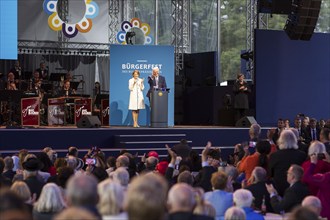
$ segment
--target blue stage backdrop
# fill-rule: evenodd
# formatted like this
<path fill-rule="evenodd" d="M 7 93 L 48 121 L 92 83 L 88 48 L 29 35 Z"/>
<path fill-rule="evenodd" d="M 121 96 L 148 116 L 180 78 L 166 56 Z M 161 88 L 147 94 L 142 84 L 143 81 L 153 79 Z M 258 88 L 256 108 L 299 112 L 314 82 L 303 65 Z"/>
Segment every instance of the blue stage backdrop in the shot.
<path fill-rule="evenodd" d="M 314 33 L 310 41 L 300 41 L 290 40 L 284 31 L 256 30 L 255 50 L 256 66 L 256 118 L 258 122 L 264 126 L 272 125 L 276 125 L 278 118 L 288 118 L 293 122 L 294 117 L 299 113 L 303 113 L 308 116 L 314 117 L 318 120 L 321 118 L 330 118 L 330 40 L 330 34 L 320 33 Z"/>
<path fill-rule="evenodd" d="M 0 59 L 17 59 L 17 4 L 17 0 L 0 0 Z"/>
<path fill-rule="evenodd" d="M 129 95 L 128 82 L 132 75 L 133 70 L 137 69 L 140 73 L 140 77 L 145 79 L 144 82 L 145 88 L 143 92 L 146 106 L 146 110 L 141 110 L 139 116 L 139 124 L 145 126 L 150 125 L 150 104 L 146 95 L 149 88 L 148 80 L 148 76 L 152 74 L 152 68 L 158 66 L 160 70 L 160 74 L 166 78 L 167 87 L 170 89 L 168 100 L 168 126 L 174 126 L 174 46 L 159 46 L 127 45 L 111 45 L 110 48 L 110 125 L 115 125 L 130 126 L 133 124 L 131 112 L 128 110 L 129 100 Z"/>

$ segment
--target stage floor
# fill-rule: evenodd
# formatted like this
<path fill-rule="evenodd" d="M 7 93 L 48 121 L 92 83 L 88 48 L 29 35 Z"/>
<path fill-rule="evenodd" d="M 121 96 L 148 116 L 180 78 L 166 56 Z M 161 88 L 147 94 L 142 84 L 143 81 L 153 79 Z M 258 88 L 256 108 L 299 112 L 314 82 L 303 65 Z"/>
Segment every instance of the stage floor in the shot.
<path fill-rule="evenodd" d="M 178 143 L 182 139 L 188 140 L 189 145 L 198 150 L 203 149 L 207 141 L 211 141 L 214 146 L 220 147 L 224 153 L 227 149 L 232 150 L 234 145 L 241 142 L 249 140 L 248 128 L 209 126 L 199 126 L 177 126 L 165 128 L 158 128 L 142 127 L 138 128 L 118 126 L 113 126 L 97 128 L 78 128 L 75 126 L 44 126 L 36 127 L 12 128 L 0 127 L 0 154 L 5 155 L 16 153 L 22 148 L 27 149 L 31 152 L 38 152 L 45 147 L 51 147 L 60 153 L 66 153 L 69 146 L 76 146 L 83 152 L 88 150 L 93 146 L 97 146 L 105 152 L 110 154 L 117 153 L 122 149 L 126 149 L 134 153 L 141 155 L 145 152 L 151 150 L 161 151 L 166 155 L 165 144 L 173 145 Z M 262 132 L 264 137 L 268 128 L 262 128 Z"/>

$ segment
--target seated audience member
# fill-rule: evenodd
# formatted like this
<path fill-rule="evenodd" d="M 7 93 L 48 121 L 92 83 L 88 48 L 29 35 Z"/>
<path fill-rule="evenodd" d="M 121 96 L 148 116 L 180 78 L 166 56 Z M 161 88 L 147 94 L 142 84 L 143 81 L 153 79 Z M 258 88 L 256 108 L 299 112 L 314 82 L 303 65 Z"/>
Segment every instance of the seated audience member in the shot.
<path fill-rule="evenodd" d="M 22 181 L 17 181 L 11 186 L 10 190 L 16 194 L 16 195 L 20 197 L 22 201 L 26 204 L 26 208 L 27 206 L 29 210 L 32 214 L 33 204 L 36 200 L 36 196 L 31 194 L 30 190 L 26 183 Z"/>
<path fill-rule="evenodd" d="M 53 218 L 53 220 L 92 220 L 99 220 L 100 218 L 96 216 L 91 212 L 85 209 L 77 207 L 71 207 L 64 209 L 64 210 Z"/>
<path fill-rule="evenodd" d="M 98 209 L 101 215 L 103 220 L 112 219 L 122 219 L 120 220 L 128 219 L 127 213 L 123 212 L 124 192 L 122 186 L 118 183 L 110 179 L 108 179 L 98 184 L 98 192 L 99 198 Z"/>
<path fill-rule="evenodd" d="M 302 183 L 302 179 L 304 174 L 303 168 L 302 167 L 295 164 L 291 165 L 287 172 L 287 182 L 289 183 L 290 187 L 286 190 L 282 199 L 279 196 L 276 190 L 273 186 L 272 184 L 266 184 L 266 186 L 271 198 L 271 204 L 273 209 L 276 213 L 289 212 L 297 205 L 301 204 L 302 200 L 307 196 L 309 195 L 309 191 L 307 187 L 307 186 Z"/>
<path fill-rule="evenodd" d="M 210 219 L 214 219 L 210 217 L 203 215 L 197 215 L 193 214 L 193 210 L 196 205 L 195 193 L 194 192 L 193 188 L 187 184 L 183 183 L 176 183 L 170 190 L 168 194 L 168 203 L 167 201 L 169 215 L 168 218 L 170 220 L 190 219 L 199 220 L 206 219 L 204 220 Z"/>
<path fill-rule="evenodd" d="M 43 188 L 41 192 L 40 196 L 37 202 L 34 204 L 33 215 L 34 220 L 37 220 L 50 219 L 55 215 L 63 210 L 66 206 L 66 205 L 62 196 L 62 194 L 59 188 L 56 184 L 52 183 L 47 183 Z"/>
<path fill-rule="evenodd" d="M 233 194 L 233 199 L 235 206 L 243 209 L 246 215 L 246 220 L 263 220 L 264 218 L 261 214 L 257 213 L 251 208 L 253 200 L 253 197 L 251 192 L 245 189 L 238 189 L 240 190 L 236 190 Z"/>
<path fill-rule="evenodd" d="M 227 184 L 228 178 L 227 174 L 221 171 L 220 171 L 213 173 L 211 178 L 211 182 L 213 190 L 212 192 L 206 192 L 204 196 L 205 200 L 209 202 L 213 205 L 216 210 L 216 219 L 222 219 L 227 209 L 231 207 L 233 203 L 233 193 L 227 192 L 225 191 Z"/>
<path fill-rule="evenodd" d="M 4 167 L 3 174 L 1 174 L 5 177 L 6 177 L 12 181 L 13 177 L 15 176 L 16 172 L 13 171 L 14 165 L 12 157 L 8 156 L 4 158 Z"/>
<path fill-rule="evenodd" d="M 288 220 L 319 220 L 318 216 L 311 210 L 309 208 L 299 206 L 295 208 L 294 208 L 291 213 L 288 214 L 287 217 Z"/>
<path fill-rule="evenodd" d="M 138 176 L 133 179 L 128 189 L 124 203 L 124 210 L 126 210 L 128 214 L 128 219 L 133 220 L 159 220 L 164 218 L 166 204 L 167 190 L 168 188 L 166 180 L 158 174 L 152 173 L 146 173 L 148 174 Z"/>
<path fill-rule="evenodd" d="M 259 166 L 255 167 L 252 173 L 252 184 L 246 187 L 246 189 L 250 191 L 253 195 L 254 199 L 254 207 L 259 210 L 261 210 L 263 199 L 265 199 L 265 201 L 267 212 L 273 212 L 273 210 L 270 203 L 270 197 L 265 184 L 267 179 L 267 173 L 265 169 Z"/>
<path fill-rule="evenodd" d="M 194 178 L 190 172 L 191 171 L 186 171 L 188 170 L 184 171 L 178 175 L 178 177 L 177 182 L 180 183 L 185 183 L 191 186 L 193 186 L 194 182 Z"/>
<path fill-rule="evenodd" d="M 217 149 L 213 148 L 212 149 L 212 144 L 211 142 L 207 142 L 207 144 L 203 150 L 202 153 L 202 171 L 200 172 L 200 176 L 196 176 L 196 186 L 202 187 L 203 188 L 205 192 L 212 191 L 211 178 L 212 173 L 217 172 L 218 168 L 219 167 L 221 158 L 220 157 L 220 153 Z"/>
<path fill-rule="evenodd" d="M 243 209 L 238 207 L 232 207 L 226 210 L 225 215 L 224 219 L 227 220 L 246 220 L 246 215 Z"/>
<path fill-rule="evenodd" d="M 114 181 L 118 183 L 123 187 L 124 191 L 126 191 L 129 183 L 130 177 L 129 179 L 129 174 L 126 168 L 122 167 L 118 167 L 114 172 L 112 172 L 111 176 Z"/>
<path fill-rule="evenodd" d="M 123 167 L 128 171 L 130 178 L 130 180 L 136 175 L 135 170 L 129 168 L 130 162 L 129 158 L 125 155 L 120 155 L 116 160 L 116 168 Z"/>
<path fill-rule="evenodd" d="M 193 214 L 205 216 L 208 216 L 212 218 L 212 219 L 216 219 L 216 211 L 213 205 L 207 201 L 205 201 L 205 200 L 201 198 L 197 200 L 197 204 L 194 209 L 193 212 Z"/>
<path fill-rule="evenodd" d="M 180 143 L 173 146 L 172 149 L 177 155 L 181 157 L 183 161 L 186 161 L 188 159 L 191 149 L 191 148 L 188 144 L 187 140 L 183 139 L 179 141 L 181 142 Z"/>
<path fill-rule="evenodd" d="M 28 186 L 30 190 L 32 195 L 35 194 L 36 194 L 36 198 L 38 199 L 42 189 L 45 183 L 44 184 L 43 180 L 38 179 L 37 175 L 39 170 L 40 170 L 40 162 L 37 158 L 33 157 L 29 158 L 23 162 L 23 173 L 24 181 Z"/>
<path fill-rule="evenodd" d="M 313 155 L 317 155 L 318 158 L 315 169 L 313 174 L 321 173 L 323 174 L 330 171 L 330 163 L 323 160 L 325 157 L 326 152 L 324 144 L 318 141 L 313 141 L 310 146 L 308 150 L 309 160 L 306 160 L 302 165 L 303 168 L 305 172 L 306 172 L 311 165 L 310 156 Z M 309 188 L 311 195 L 315 195 L 316 196 L 319 189 L 318 187 L 314 187 L 311 185 L 309 185 Z"/>
<path fill-rule="evenodd" d="M 56 170 L 48 156 L 45 152 L 40 152 L 36 154 L 37 158 L 38 158 L 42 165 L 40 170 L 39 172 L 47 173 L 48 178 L 44 181 L 46 182 L 49 177 L 48 174 L 50 174 L 50 176 L 54 176 L 56 174 Z"/>
<path fill-rule="evenodd" d="M 11 185 L 11 180 L 3 175 L 3 171 L 5 167 L 5 163 L 3 159 L 3 158 L 0 157 L 0 188 L 3 187 L 7 187 L 5 186 L 10 187 Z"/>
<path fill-rule="evenodd" d="M 277 122 L 277 128 L 275 129 L 275 133 L 273 135 L 273 142 L 276 143 L 277 143 L 278 140 L 281 134 L 285 127 L 284 120 L 281 118 L 279 118 Z"/>
<path fill-rule="evenodd" d="M 325 128 L 325 127 L 321 129 L 320 136 L 320 140 L 325 146 L 327 153 L 330 154 L 330 128 Z"/>
<path fill-rule="evenodd" d="M 109 176 L 111 172 L 115 170 L 116 162 L 116 158 L 112 156 L 109 156 L 107 159 L 106 164 L 107 162 L 107 165 L 108 169 L 107 167 L 106 171 L 108 174 Z"/>
<path fill-rule="evenodd" d="M 166 161 L 162 161 L 158 163 L 155 170 L 157 170 L 155 171 L 162 175 L 165 176 L 166 170 L 169 164 L 170 163 Z"/>
<path fill-rule="evenodd" d="M 298 130 L 294 128 L 290 128 L 290 129 L 296 136 L 297 140 L 298 150 L 299 150 L 307 154 L 308 152 L 308 150 L 309 144 L 306 144 L 304 141 L 300 140 L 299 135 L 299 134 Z"/>
<path fill-rule="evenodd" d="M 268 140 L 262 140 L 257 142 L 255 148 L 256 148 L 256 152 L 254 154 L 250 155 L 248 149 L 245 149 L 245 155 L 242 159 L 238 164 L 238 170 L 245 173 L 245 176 L 246 180 L 249 180 L 251 176 L 253 169 L 257 166 L 264 167 L 262 168 L 267 169 L 268 165 L 268 154 L 269 154 L 271 150 L 271 146 Z"/>
<path fill-rule="evenodd" d="M 287 171 L 291 164 L 295 164 L 300 165 L 304 162 L 306 158 L 306 154 L 298 150 L 297 139 L 294 133 L 290 130 L 283 130 L 278 141 L 279 150 L 270 155 L 268 166 L 269 168 L 270 175 L 273 179 L 274 185 L 278 192 L 280 196 L 283 196 L 284 192 L 289 186 L 286 176 Z"/>
<path fill-rule="evenodd" d="M 227 186 L 226 191 L 231 192 L 241 188 L 241 182 L 240 184 L 237 180 L 238 174 L 238 170 L 234 166 L 227 164 L 226 166 L 222 166 L 217 169 L 220 171 L 221 171 L 225 172 L 230 180 L 231 184 L 231 187 L 228 182 Z"/>
<path fill-rule="evenodd" d="M 322 205 L 320 199 L 315 196 L 307 196 L 302 202 L 302 207 L 308 208 L 309 209 L 314 212 L 317 216 L 321 216 L 320 215 L 322 209 Z"/>
<path fill-rule="evenodd" d="M 31 211 L 17 194 L 8 189 L 4 188 L 0 188 L 0 212 L 1 220 L 12 220 L 17 219 L 32 220 L 32 216 Z"/>
<path fill-rule="evenodd" d="M 321 215 L 322 217 L 330 219 L 330 186 L 329 188 L 330 182 L 330 172 L 327 172 L 323 174 L 313 174 L 318 160 L 317 155 L 311 155 L 310 158 L 311 164 L 304 174 L 304 182 L 305 182 L 310 186 L 316 187 L 319 189 L 317 193 L 317 196 L 320 200 L 322 204 L 323 209 L 322 207 Z M 326 158 L 327 161 L 330 162 L 330 156 L 327 154 L 325 154 Z"/>
<path fill-rule="evenodd" d="M 95 177 L 91 175 L 85 175 L 81 174 L 83 175 L 75 175 L 70 178 L 67 185 L 66 195 L 67 199 L 67 205 L 70 207 L 74 206 L 82 208 L 87 210 L 94 214 L 96 216 L 100 218 L 102 218 L 101 217 L 96 207 L 97 202 L 98 204 L 97 185 L 97 181 Z"/>
<path fill-rule="evenodd" d="M 146 163 L 145 161 L 146 170 L 145 168 L 144 172 L 154 172 L 159 161 L 158 158 L 154 157 L 155 156 L 151 156 L 147 158 L 146 159 Z"/>
<path fill-rule="evenodd" d="M 306 136 L 306 143 L 311 143 L 311 142 L 316 140 L 320 140 L 320 129 L 321 128 L 317 127 L 317 120 L 315 118 L 311 118 L 309 122 L 309 125 L 305 128 Z"/>

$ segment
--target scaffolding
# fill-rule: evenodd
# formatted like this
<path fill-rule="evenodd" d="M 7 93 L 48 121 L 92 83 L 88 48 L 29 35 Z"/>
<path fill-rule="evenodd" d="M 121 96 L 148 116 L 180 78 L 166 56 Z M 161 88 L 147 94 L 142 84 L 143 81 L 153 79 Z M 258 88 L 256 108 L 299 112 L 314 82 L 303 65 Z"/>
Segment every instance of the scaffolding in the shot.
<path fill-rule="evenodd" d="M 189 49 L 190 51 L 190 1 L 188 0 L 172 0 L 172 18 L 174 22 L 173 25 L 171 32 L 172 31 L 173 40 L 172 43 L 175 49 L 175 74 L 179 76 L 180 69 L 181 71 L 184 67 L 184 53 L 186 53 Z"/>
<path fill-rule="evenodd" d="M 115 44 L 116 42 L 116 35 L 119 29 L 119 25 L 120 7 L 120 0 L 108 0 L 108 10 L 109 20 L 108 29 L 109 43 L 111 44 Z"/>
<path fill-rule="evenodd" d="M 246 51 L 249 52 L 253 52 L 254 50 L 254 30 L 257 29 L 268 29 L 268 14 L 259 13 L 258 10 L 258 0 L 246 0 L 246 25 L 247 29 L 246 36 Z M 252 57 L 248 60 L 247 65 L 247 71 L 249 71 L 251 76 L 254 77 L 254 57 Z"/>
<path fill-rule="evenodd" d="M 68 22 L 69 9 L 69 5 L 68 0 L 59 0 L 57 3 L 57 8 L 58 14 L 62 21 L 66 23 Z M 58 31 L 58 41 L 61 42 L 68 42 L 69 40 L 70 39 L 64 36 L 62 31 Z"/>

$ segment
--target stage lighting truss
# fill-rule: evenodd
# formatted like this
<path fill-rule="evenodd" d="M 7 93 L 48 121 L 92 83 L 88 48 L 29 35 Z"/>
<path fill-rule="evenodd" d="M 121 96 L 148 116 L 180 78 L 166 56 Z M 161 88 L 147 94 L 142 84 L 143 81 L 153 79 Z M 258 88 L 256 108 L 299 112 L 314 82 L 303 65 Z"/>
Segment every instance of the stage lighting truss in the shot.
<path fill-rule="evenodd" d="M 92 43 L 72 42 L 67 42 L 45 41 L 20 40 L 18 42 L 18 54 L 30 54 L 53 55 L 68 55 L 89 56 L 109 56 L 109 44 Z"/>
<path fill-rule="evenodd" d="M 92 19 L 96 17 L 97 16 L 99 12 L 99 8 L 96 2 L 94 2 L 91 0 L 85 0 L 84 3 L 85 1 L 86 10 L 83 17 L 79 22 L 72 24 L 70 24 L 66 22 L 61 19 L 57 10 L 57 5 L 58 1 L 56 0 L 44 0 L 43 4 L 43 8 L 46 13 L 49 14 L 48 23 L 49 26 L 52 30 L 57 31 L 62 31 L 64 35 L 68 38 L 72 38 L 76 36 L 78 32 L 85 33 L 89 32 L 91 30 L 92 26 Z"/>
<path fill-rule="evenodd" d="M 150 25 L 146 23 L 142 23 L 140 19 L 138 18 L 134 18 L 130 20 L 132 21 L 126 21 L 122 22 L 121 26 L 121 30 L 117 33 L 117 42 L 121 44 L 133 44 L 131 41 L 134 36 L 135 36 L 135 32 L 134 29 L 136 29 L 136 28 L 142 32 L 144 36 L 144 45 L 149 45 L 153 44 L 153 38 L 150 34 Z"/>

